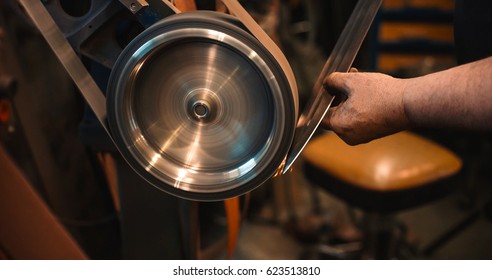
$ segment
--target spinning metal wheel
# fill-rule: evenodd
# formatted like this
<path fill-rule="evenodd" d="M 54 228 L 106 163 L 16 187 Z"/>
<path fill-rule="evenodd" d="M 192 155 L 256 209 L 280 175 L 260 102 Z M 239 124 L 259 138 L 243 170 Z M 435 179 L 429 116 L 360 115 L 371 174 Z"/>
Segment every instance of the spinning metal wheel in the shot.
<path fill-rule="evenodd" d="M 234 17 L 214 12 L 198 11 L 168 17 L 146 30 L 128 45 L 120 56 L 112 71 L 107 92 L 108 119 L 111 133 L 122 154 L 138 173 L 163 190 L 185 198 L 201 200 L 216 200 L 239 195 L 252 190 L 272 176 L 283 162 L 292 140 L 296 121 L 296 104 L 287 79 L 278 63 L 264 46 L 242 27 L 241 23 Z"/>

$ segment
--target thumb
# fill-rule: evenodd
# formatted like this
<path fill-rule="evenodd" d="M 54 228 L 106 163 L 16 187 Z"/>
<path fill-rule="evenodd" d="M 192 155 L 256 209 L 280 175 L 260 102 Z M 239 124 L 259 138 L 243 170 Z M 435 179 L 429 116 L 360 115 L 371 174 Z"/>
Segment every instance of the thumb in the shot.
<path fill-rule="evenodd" d="M 324 89 L 331 95 L 335 96 L 340 101 L 347 99 L 348 95 L 346 80 L 350 74 L 347 73 L 335 72 L 326 77 L 323 84 Z"/>
<path fill-rule="evenodd" d="M 325 83 L 323 85 L 325 90 L 329 95 L 334 96 L 334 99 L 331 106 L 335 107 L 346 100 L 347 100 L 349 92 L 347 91 L 346 82 L 347 73 L 343 73 L 335 72 L 330 75 L 325 79 Z"/>
<path fill-rule="evenodd" d="M 344 75 L 348 75 L 345 73 L 337 72 L 333 72 L 325 78 L 323 82 L 323 86 L 327 89 L 333 89 L 331 88 L 339 89 L 343 87 L 344 81 Z"/>

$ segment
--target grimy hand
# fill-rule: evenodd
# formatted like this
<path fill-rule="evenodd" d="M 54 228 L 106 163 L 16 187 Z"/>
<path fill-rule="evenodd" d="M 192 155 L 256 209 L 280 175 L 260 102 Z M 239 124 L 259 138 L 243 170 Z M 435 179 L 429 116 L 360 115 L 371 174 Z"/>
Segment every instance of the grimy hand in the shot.
<path fill-rule="evenodd" d="M 378 73 L 363 73 L 350 71 L 352 73 L 334 73 L 330 75 L 325 79 L 324 84 L 326 91 L 337 96 L 344 100 L 337 106 L 330 108 L 322 123 L 324 128 L 333 130 L 342 139 L 348 144 L 353 145 L 364 143 L 406 129 L 409 125 L 409 121 L 405 113 L 403 98 L 403 94 L 406 84 L 406 80 L 397 79 L 387 75 Z"/>

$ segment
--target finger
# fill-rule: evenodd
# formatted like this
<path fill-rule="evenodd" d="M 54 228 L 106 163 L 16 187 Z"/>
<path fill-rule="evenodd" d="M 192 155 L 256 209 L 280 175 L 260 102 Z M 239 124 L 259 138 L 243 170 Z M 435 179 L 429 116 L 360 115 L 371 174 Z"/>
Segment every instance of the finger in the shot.
<path fill-rule="evenodd" d="M 334 73 L 330 75 L 325 79 L 324 87 L 325 91 L 332 96 L 334 96 L 334 99 L 332 103 L 332 107 L 336 107 L 336 106 L 348 99 L 348 93 L 346 89 L 345 80 L 347 73 Z"/>
<path fill-rule="evenodd" d="M 344 73 L 336 72 L 327 76 L 324 81 L 323 86 L 326 91 L 332 95 L 336 96 L 339 95 L 347 95 L 346 88 L 346 77 L 350 74 Z"/>
<path fill-rule="evenodd" d="M 355 73 L 359 72 L 357 68 L 353 67 L 351 67 L 349 71 L 349 73 Z"/>
<path fill-rule="evenodd" d="M 335 72 L 329 75 L 324 79 L 323 84 L 325 88 L 339 88 L 343 87 L 344 80 L 344 76 L 347 73 Z"/>

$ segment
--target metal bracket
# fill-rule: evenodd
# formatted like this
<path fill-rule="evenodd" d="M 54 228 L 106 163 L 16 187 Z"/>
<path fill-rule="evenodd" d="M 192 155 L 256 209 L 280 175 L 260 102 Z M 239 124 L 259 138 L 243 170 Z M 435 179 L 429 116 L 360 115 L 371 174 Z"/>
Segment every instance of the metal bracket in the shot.
<path fill-rule="evenodd" d="M 149 2 L 148 4 L 147 1 L 143 0 L 119 0 L 124 6 L 134 14 L 138 13 L 140 10 L 144 8 L 149 6 Z"/>
<path fill-rule="evenodd" d="M 122 9 L 122 5 L 117 2 L 112 0 L 91 0 L 90 7 L 86 13 L 81 15 L 72 15 L 67 12 L 60 3 L 59 1 L 46 1 L 45 6 L 49 13 L 64 36 L 69 42 L 74 49 L 78 52 L 82 43 L 104 24 L 109 18 L 113 17 L 116 13 Z"/>

